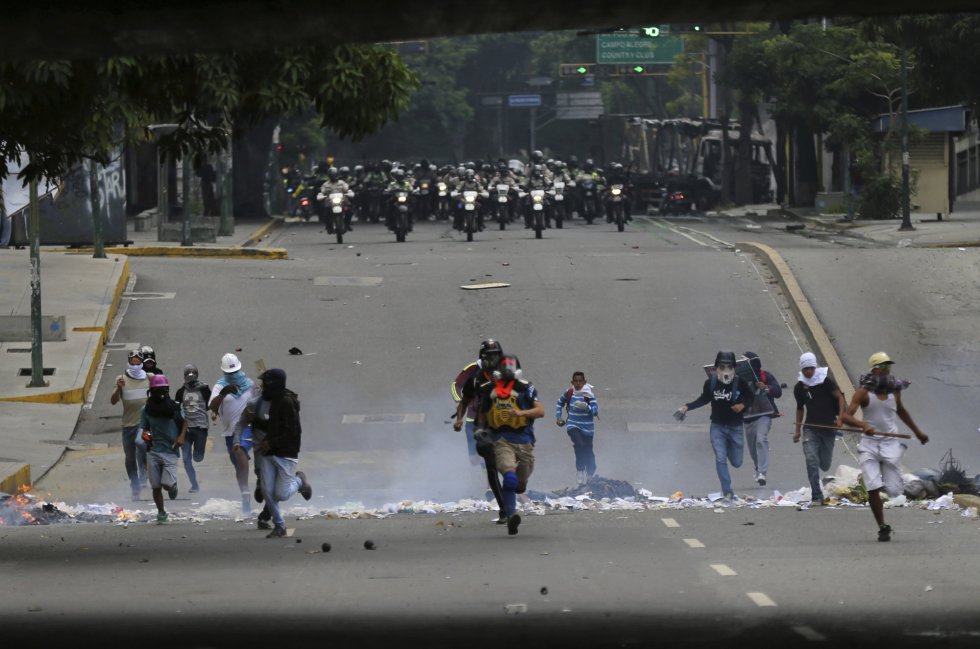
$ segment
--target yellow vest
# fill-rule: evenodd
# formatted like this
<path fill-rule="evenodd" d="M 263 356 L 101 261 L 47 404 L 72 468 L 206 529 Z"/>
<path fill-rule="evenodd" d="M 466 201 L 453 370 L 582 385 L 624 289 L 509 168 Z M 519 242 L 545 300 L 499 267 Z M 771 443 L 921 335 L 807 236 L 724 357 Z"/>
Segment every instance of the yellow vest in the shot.
<path fill-rule="evenodd" d="M 491 407 L 487 414 L 487 421 L 491 429 L 497 430 L 503 427 L 507 427 L 517 430 L 521 430 L 527 425 L 528 421 L 527 416 L 514 416 L 513 409 L 520 409 L 518 405 L 518 392 L 512 391 L 508 398 L 497 398 L 493 399 Z"/>

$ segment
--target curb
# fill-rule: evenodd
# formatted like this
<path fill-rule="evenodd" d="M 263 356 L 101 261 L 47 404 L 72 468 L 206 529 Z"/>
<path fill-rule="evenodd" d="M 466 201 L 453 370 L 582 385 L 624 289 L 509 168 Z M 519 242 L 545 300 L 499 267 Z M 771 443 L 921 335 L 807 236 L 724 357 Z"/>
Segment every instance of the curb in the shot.
<path fill-rule="evenodd" d="M 127 256 L 178 257 L 258 259 L 288 259 L 288 251 L 283 248 L 271 248 L 227 247 L 218 248 L 214 247 L 146 246 L 124 248 L 117 247 L 111 248 L 106 248 L 106 253 L 118 254 Z M 77 249 L 67 254 L 91 254 L 92 249 Z"/>
<path fill-rule="evenodd" d="M 14 494 L 22 487 L 32 485 L 30 468 L 30 464 L 23 464 L 16 471 L 0 480 L 0 492 L 8 494 Z"/>
<path fill-rule="evenodd" d="M 281 217 L 273 217 L 270 221 L 252 233 L 248 239 L 239 247 L 243 248 L 252 247 L 273 230 L 281 225 L 285 220 Z"/>
<path fill-rule="evenodd" d="M 122 256 L 123 264 L 119 279 L 113 291 L 112 298 L 106 313 L 106 321 L 102 327 L 85 327 L 81 331 L 90 331 L 94 330 L 100 332 L 99 342 L 93 351 L 91 361 L 82 386 L 58 392 L 49 392 L 41 394 L 7 398 L 0 399 L 7 402 L 58 404 L 70 404 L 83 403 L 94 379 L 106 340 L 109 328 L 118 310 L 122 295 L 130 277 L 129 257 Z"/>
<path fill-rule="evenodd" d="M 842 363 L 828 335 L 802 290 L 789 266 L 776 250 L 764 244 L 753 242 L 739 242 L 737 246 L 761 255 L 776 277 L 788 300 L 791 308 L 812 347 L 826 362 L 834 379 L 842 391 L 854 392 L 854 388 Z"/>

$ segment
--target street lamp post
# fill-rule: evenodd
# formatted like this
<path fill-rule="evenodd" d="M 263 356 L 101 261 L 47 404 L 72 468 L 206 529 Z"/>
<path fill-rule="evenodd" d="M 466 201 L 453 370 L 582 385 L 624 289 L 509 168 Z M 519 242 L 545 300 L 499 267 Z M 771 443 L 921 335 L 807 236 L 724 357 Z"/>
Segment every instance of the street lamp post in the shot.
<path fill-rule="evenodd" d="M 906 48 L 902 45 L 901 52 L 901 125 L 902 159 L 902 224 L 899 230 L 904 231 L 914 230 L 910 220 L 910 193 L 909 168 L 910 164 L 908 144 L 908 127 L 907 56 Z"/>
<path fill-rule="evenodd" d="M 42 317 L 40 260 L 40 222 L 38 198 L 38 180 L 31 180 L 29 187 L 29 236 L 31 271 L 31 327 L 32 331 L 31 360 L 31 381 L 27 387 L 46 387 L 43 376 Z"/>

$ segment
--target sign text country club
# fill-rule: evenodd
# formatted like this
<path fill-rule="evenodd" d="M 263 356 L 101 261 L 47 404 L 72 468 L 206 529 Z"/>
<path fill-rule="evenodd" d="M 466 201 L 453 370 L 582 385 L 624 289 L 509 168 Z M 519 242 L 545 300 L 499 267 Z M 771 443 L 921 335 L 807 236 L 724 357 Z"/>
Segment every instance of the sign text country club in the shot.
<path fill-rule="evenodd" d="M 596 36 L 596 64 L 622 64 L 639 63 L 650 64 L 659 63 L 668 64 L 673 63 L 676 56 L 684 51 L 682 36 L 662 36 L 658 38 L 643 37 L 632 34 L 602 34 Z"/>

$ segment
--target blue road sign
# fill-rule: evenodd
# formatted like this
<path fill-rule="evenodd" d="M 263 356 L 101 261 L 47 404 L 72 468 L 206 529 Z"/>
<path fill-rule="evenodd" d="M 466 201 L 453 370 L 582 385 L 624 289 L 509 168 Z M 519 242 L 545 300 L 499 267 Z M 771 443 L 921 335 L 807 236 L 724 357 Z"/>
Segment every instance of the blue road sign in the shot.
<path fill-rule="evenodd" d="M 508 95 L 508 107 L 536 107 L 541 106 L 541 95 L 537 94 L 530 94 L 526 95 Z"/>

